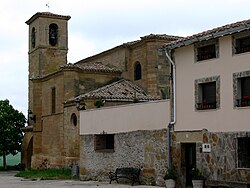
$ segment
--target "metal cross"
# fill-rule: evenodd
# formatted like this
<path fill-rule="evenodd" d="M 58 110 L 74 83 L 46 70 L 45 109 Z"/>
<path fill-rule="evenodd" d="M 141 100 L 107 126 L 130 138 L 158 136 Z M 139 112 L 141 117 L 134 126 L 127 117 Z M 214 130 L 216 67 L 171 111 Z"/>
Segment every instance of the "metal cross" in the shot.
<path fill-rule="evenodd" d="M 50 7 L 49 3 L 50 2 L 46 3 L 46 7 L 48 8 L 48 12 Z"/>

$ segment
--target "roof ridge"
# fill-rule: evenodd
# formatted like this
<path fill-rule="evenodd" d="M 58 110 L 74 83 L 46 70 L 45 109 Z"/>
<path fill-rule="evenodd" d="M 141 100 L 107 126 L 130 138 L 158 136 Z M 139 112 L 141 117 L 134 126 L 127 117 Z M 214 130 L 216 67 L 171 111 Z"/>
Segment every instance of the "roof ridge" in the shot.
<path fill-rule="evenodd" d="M 117 101 L 133 101 L 135 98 L 140 100 L 141 101 L 156 100 L 160 98 L 153 96 L 147 94 L 144 90 L 134 83 L 132 81 L 124 79 L 119 80 L 112 83 L 101 87 L 83 94 L 80 95 L 76 98 L 81 98 L 85 99 L 92 98 L 101 98 L 106 100 Z"/>

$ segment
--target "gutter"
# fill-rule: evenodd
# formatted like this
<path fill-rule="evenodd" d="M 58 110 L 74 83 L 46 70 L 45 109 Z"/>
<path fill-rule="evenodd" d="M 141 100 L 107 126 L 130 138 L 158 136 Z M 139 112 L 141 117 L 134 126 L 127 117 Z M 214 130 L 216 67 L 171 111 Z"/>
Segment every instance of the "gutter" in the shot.
<path fill-rule="evenodd" d="M 176 66 L 172 59 L 170 57 L 166 49 L 165 50 L 166 60 L 171 64 L 173 69 L 172 70 L 172 74 L 173 96 L 173 100 L 172 98 L 173 104 L 173 120 L 171 116 L 171 120 L 168 125 L 168 170 L 170 173 L 171 167 L 171 149 L 170 151 L 171 143 L 171 129 L 173 128 L 174 131 L 174 126 L 176 122 Z"/>

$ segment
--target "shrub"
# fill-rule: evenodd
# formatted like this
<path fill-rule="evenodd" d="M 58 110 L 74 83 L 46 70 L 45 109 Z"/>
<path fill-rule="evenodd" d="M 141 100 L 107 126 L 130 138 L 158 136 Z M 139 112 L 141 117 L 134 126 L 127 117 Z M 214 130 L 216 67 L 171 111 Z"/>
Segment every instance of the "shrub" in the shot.
<path fill-rule="evenodd" d="M 192 179 L 195 180 L 204 180 L 205 179 L 203 175 L 202 177 L 201 171 L 200 173 L 199 169 L 195 168 L 196 169 L 192 169 Z"/>
<path fill-rule="evenodd" d="M 164 178 L 164 180 L 171 179 L 177 180 L 175 179 L 177 179 L 177 175 L 176 171 L 175 171 L 171 169 L 172 170 L 168 170 L 165 175 Z"/>

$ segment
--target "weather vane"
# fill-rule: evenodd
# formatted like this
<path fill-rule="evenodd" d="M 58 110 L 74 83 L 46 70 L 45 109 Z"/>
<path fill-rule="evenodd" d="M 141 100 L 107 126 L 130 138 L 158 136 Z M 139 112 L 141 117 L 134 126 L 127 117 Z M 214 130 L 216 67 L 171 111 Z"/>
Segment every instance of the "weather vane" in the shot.
<path fill-rule="evenodd" d="M 48 12 L 50 8 L 49 2 L 47 3 L 46 4 L 47 9 L 48 7 Z"/>

